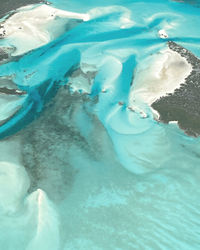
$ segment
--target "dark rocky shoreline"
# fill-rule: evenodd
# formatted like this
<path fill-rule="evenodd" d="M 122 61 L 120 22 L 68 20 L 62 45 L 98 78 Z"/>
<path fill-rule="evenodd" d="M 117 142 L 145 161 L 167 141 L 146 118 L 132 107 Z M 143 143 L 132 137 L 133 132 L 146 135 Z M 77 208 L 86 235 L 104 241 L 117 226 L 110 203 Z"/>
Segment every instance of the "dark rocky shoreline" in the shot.
<path fill-rule="evenodd" d="M 152 108 L 157 111 L 160 115 L 160 121 L 166 123 L 170 121 L 177 121 L 180 128 L 184 130 L 187 135 L 196 137 L 200 135 L 200 59 L 183 47 L 174 42 L 170 41 L 168 43 L 168 47 L 172 50 L 178 53 L 188 61 L 192 66 L 192 71 L 189 76 L 185 80 L 185 82 L 181 84 L 181 87 L 175 90 L 173 94 L 169 94 L 157 100 L 152 104 Z"/>

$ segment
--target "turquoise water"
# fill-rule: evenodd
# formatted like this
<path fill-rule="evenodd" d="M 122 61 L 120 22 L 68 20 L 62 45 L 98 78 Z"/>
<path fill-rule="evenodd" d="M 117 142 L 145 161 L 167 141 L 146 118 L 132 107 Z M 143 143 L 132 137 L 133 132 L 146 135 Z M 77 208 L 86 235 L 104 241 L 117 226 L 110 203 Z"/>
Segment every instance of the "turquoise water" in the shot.
<path fill-rule="evenodd" d="M 180 3 L 173 1 L 134 1 L 118 0 L 102 1 L 54 0 L 52 5 L 59 9 L 81 13 L 89 13 L 91 19 L 80 23 L 71 29 L 64 31 L 56 38 L 44 45 L 26 53 L 0 66 L 0 78 L 11 76 L 18 89 L 26 92 L 19 109 L 7 120 L 0 127 L 0 250 L 77 250 L 81 249 L 101 250 L 156 249 L 195 250 L 200 249 L 200 181 L 200 139 L 189 137 L 175 124 L 163 124 L 156 121 L 150 107 L 141 100 L 135 103 L 139 112 L 131 112 L 132 95 L 138 74 L 147 62 L 152 63 L 151 56 L 167 48 L 166 41 L 171 40 L 185 47 L 200 58 L 200 10 L 196 5 Z M 170 38 L 160 39 L 157 31 L 165 29 Z M 9 39 L 0 43 L 9 46 Z M 61 19 L 59 29 L 65 22 Z"/>

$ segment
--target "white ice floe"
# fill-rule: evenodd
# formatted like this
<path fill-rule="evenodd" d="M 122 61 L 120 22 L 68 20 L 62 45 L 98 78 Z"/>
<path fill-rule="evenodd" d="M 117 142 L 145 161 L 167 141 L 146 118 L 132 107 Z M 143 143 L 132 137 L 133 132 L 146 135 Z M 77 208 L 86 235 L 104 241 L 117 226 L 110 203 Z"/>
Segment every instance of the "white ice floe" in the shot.
<path fill-rule="evenodd" d="M 9 39 L 9 45 L 15 46 L 17 49 L 14 55 L 18 55 L 26 52 L 33 49 L 41 46 L 49 42 L 53 38 L 57 37 L 65 32 L 66 23 L 70 22 L 70 19 L 74 19 L 86 21 L 89 19 L 89 15 L 66 11 L 60 10 L 44 4 L 42 5 L 31 6 L 24 8 L 19 8 L 16 14 L 12 15 L 2 23 L 1 22 L 0 35 Z"/>
<path fill-rule="evenodd" d="M 154 55 L 147 58 L 137 70 L 130 96 L 130 107 L 134 99 L 137 104 L 142 102 L 147 104 L 150 106 L 153 102 L 161 97 L 174 92 L 174 90 L 178 88 L 185 82 L 185 78 L 189 75 L 192 70 L 192 66 L 187 62 L 185 58 L 181 57 L 178 53 L 173 51 L 169 49 L 165 49 L 159 54 Z"/>

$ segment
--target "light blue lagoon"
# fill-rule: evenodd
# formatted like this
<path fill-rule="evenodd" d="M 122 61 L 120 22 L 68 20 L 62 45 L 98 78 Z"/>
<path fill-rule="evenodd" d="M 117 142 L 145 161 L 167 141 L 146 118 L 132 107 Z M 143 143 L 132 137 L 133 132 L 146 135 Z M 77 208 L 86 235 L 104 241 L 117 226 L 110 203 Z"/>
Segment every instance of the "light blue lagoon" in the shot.
<path fill-rule="evenodd" d="M 1 19 L 1 25 L 5 27 L 6 35 L 0 41 L 0 48 L 8 53 L 8 58 L 1 61 L 0 72 L 0 250 L 128 250 L 136 249 L 147 250 L 200 250 L 200 141 L 198 137 L 189 136 L 173 121 L 168 124 L 159 121 L 159 114 L 150 106 L 154 101 L 180 87 L 184 80 L 191 72 L 192 66 L 185 58 L 168 47 L 168 41 L 172 41 L 200 58 L 200 2 L 193 1 L 144 0 L 112 0 L 108 1 L 52 0 L 51 4 L 43 3 L 31 5 Z M 13 90 L 12 94 L 8 94 L 8 89 Z"/>

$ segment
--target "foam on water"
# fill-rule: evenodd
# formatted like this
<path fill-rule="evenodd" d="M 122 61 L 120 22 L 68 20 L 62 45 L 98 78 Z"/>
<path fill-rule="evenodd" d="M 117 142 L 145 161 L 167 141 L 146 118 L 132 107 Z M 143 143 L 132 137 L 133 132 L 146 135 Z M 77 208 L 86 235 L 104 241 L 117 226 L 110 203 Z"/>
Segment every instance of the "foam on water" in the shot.
<path fill-rule="evenodd" d="M 28 250 L 109 249 L 199 249 L 200 215 L 199 190 L 200 162 L 199 153 L 200 147 L 199 138 L 188 137 L 178 127 L 176 123 L 162 124 L 155 120 L 155 114 L 149 106 L 153 99 L 174 91 L 191 71 L 191 66 L 175 52 L 169 50 L 165 41 L 172 40 L 184 46 L 200 57 L 200 33 L 198 25 L 200 16 L 199 10 L 193 6 L 171 1 L 131 1 L 127 0 L 105 1 L 68 2 L 63 0 L 54 0 L 52 6 L 42 5 L 31 6 L 21 9 L 3 21 L 8 34 L 0 42 L 1 48 L 14 47 L 7 62 L 2 61 L 0 68 L 0 79 L 12 79 L 13 83 L 24 95 L 8 95 L 4 93 L 0 96 L 1 108 L 0 118 L 3 122 L 0 127 L 0 246 L 1 250 Z M 18 31 L 18 23 L 24 27 Z"/>

